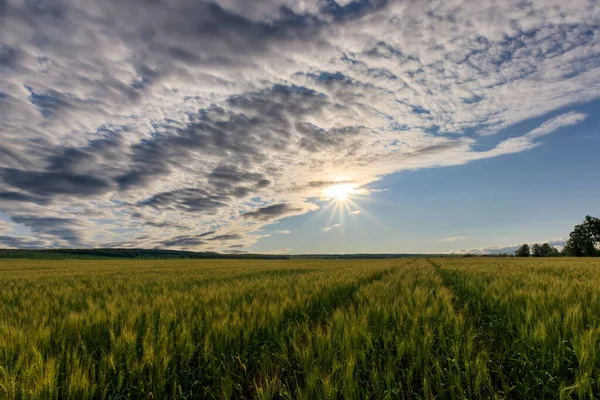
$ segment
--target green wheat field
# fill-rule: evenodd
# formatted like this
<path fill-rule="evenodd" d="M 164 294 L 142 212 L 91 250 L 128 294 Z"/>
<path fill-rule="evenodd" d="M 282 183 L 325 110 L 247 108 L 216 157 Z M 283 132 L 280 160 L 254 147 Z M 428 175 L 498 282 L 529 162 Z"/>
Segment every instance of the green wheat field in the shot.
<path fill-rule="evenodd" d="M 0 399 L 449 399 L 591 399 L 600 397 L 600 259 L 535 259 L 435 258 L 427 259 L 355 260 L 162 260 L 58 261 L 6 260 L 0 262 Z"/>

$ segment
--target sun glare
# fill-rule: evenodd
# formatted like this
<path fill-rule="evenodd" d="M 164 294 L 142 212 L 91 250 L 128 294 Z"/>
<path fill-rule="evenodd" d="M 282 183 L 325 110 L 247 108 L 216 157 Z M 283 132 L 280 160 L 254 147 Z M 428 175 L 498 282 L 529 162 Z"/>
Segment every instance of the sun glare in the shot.
<path fill-rule="evenodd" d="M 327 188 L 324 192 L 326 197 L 335 199 L 339 201 L 343 201 L 347 199 L 347 197 L 355 192 L 355 186 L 351 184 L 338 184 Z"/>

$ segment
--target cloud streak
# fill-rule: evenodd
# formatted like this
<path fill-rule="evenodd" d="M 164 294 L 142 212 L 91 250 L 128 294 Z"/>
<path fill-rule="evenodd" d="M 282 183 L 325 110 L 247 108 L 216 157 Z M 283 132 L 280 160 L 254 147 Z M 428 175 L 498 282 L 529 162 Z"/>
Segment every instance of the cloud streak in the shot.
<path fill-rule="evenodd" d="M 560 114 L 560 109 L 600 97 L 599 3 L 591 1 L 479 1 L 475 2 L 327 1 L 262 0 L 249 3 L 241 0 L 195 1 L 48 0 L 42 3 L 8 0 L 0 3 L 0 210 L 33 236 L 29 239 L 2 239 L 14 246 L 88 246 L 117 245 L 220 250 L 248 247 L 261 238 L 252 233 L 275 221 L 319 208 L 312 200 L 330 183 L 353 182 L 365 196 L 373 192 L 364 186 L 396 171 L 454 165 L 531 149 L 550 133 L 584 121 L 585 115 L 573 112 Z M 529 133 L 494 143 L 491 150 L 477 151 L 482 135 L 492 136 L 522 121 L 554 115 Z"/>
<path fill-rule="evenodd" d="M 456 236 L 454 237 L 448 237 L 443 239 L 443 241 L 448 242 L 453 242 L 465 240 L 468 237 L 464 236 Z"/>
<path fill-rule="evenodd" d="M 337 223 L 339 224 L 333 224 L 333 225 L 321 228 L 322 231 L 325 232 L 331 231 L 333 229 L 341 227 L 341 224 Z"/>

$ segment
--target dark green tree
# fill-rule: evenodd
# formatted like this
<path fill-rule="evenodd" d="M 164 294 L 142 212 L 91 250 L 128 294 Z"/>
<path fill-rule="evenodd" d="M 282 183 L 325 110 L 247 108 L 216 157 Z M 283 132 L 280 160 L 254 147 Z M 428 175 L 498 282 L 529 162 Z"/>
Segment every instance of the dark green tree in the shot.
<path fill-rule="evenodd" d="M 515 256 L 518 257 L 530 257 L 531 253 L 530 252 L 530 248 L 528 244 L 524 244 L 515 252 Z"/>
<path fill-rule="evenodd" d="M 551 247 L 551 251 L 547 254 L 547 257 L 560 257 L 561 255 L 561 253 L 555 247 Z"/>
<path fill-rule="evenodd" d="M 539 244 L 535 243 L 531 248 L 531 255 L 534 257 L 543 257 L 541 249 L 542 248 Z"/>
<path fill-rule="evenodd" d="M 582 224 L 576 225 L 565 247 L 565 254 L 578 257 L 591 257 L 600 256 L 600 218 L 596 218 L 589 216 L 587 216 Z"/>
<path fill-rule="evenodd" d="M 544 243 L 540 248 L 540 253 L 542 257 L 548 257 L 555 249 L 547 243 Z"/>

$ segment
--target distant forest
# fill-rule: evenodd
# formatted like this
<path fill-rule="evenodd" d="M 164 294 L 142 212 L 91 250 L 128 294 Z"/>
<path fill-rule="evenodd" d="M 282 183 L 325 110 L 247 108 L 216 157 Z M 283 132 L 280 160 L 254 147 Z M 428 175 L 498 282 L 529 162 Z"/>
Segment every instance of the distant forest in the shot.
<path fill-rule="evenodd" d="M 224 254 L 213 252 L 198 252 L 148 249 L 58 249 L 36 250 L 12 249 L 0 249 L 0 258 L 25 259 L 279 259 L 289 259 L 289 255 L 253 254 Z"/>

